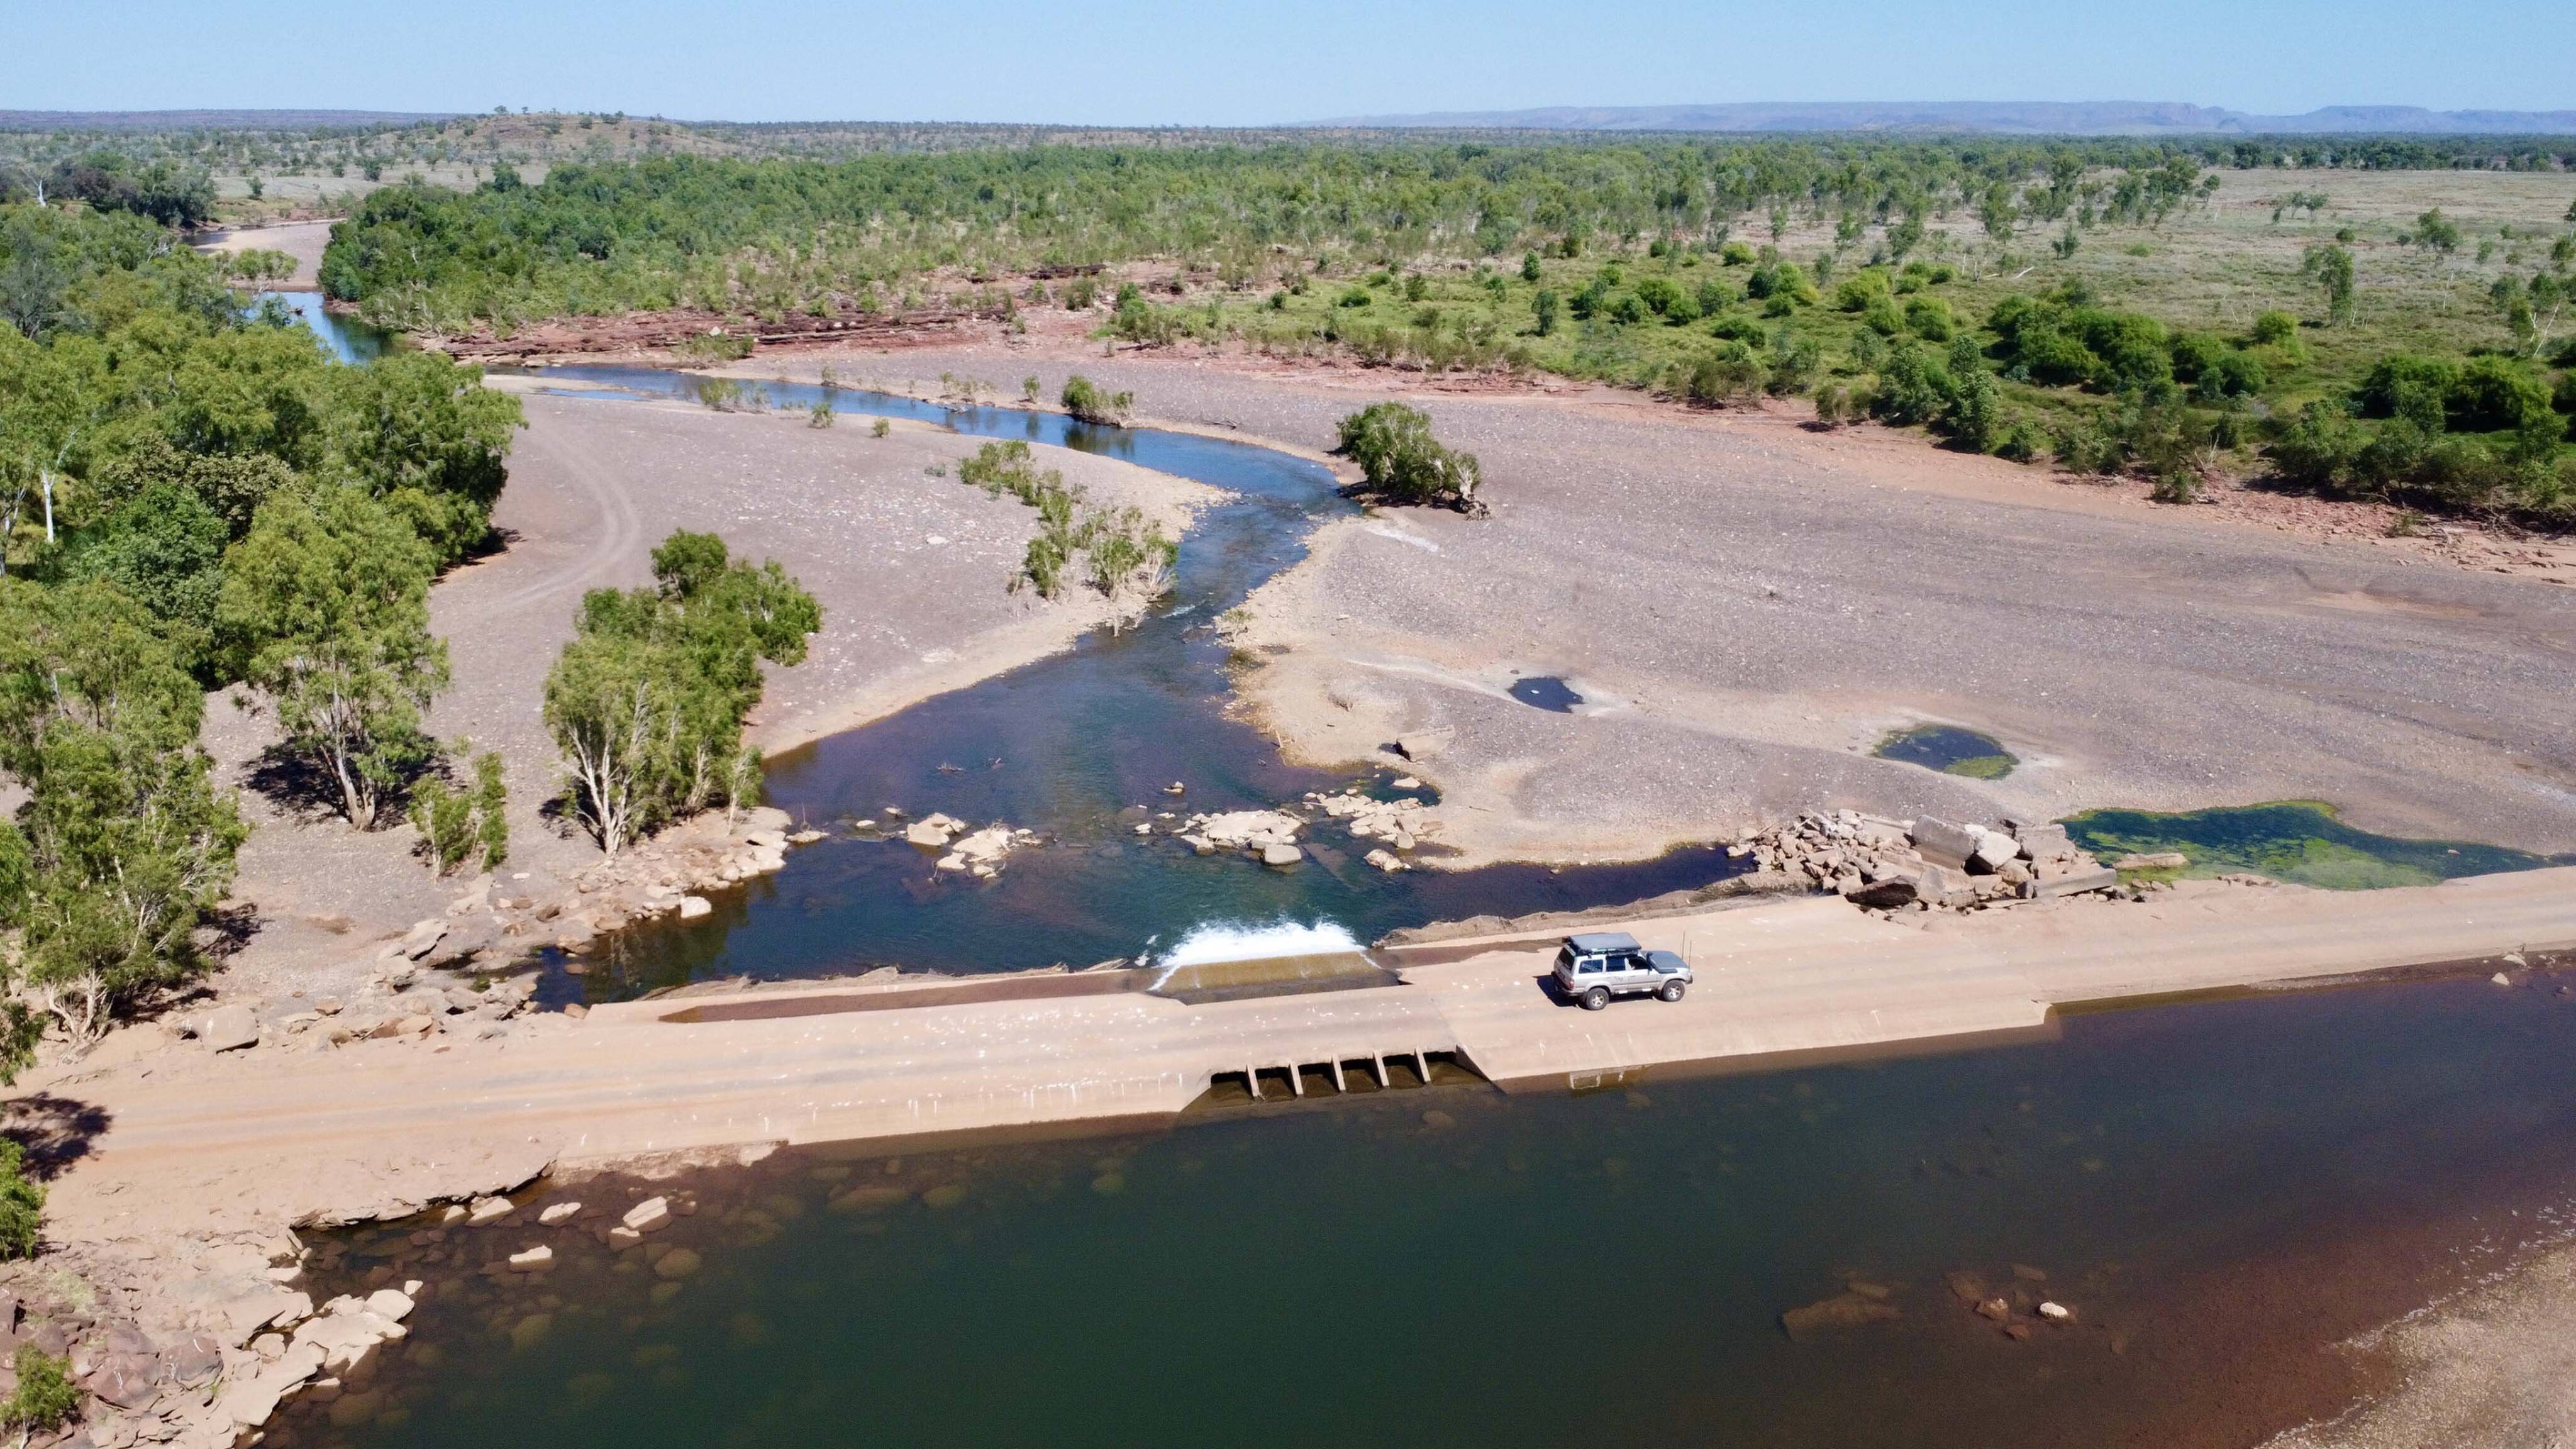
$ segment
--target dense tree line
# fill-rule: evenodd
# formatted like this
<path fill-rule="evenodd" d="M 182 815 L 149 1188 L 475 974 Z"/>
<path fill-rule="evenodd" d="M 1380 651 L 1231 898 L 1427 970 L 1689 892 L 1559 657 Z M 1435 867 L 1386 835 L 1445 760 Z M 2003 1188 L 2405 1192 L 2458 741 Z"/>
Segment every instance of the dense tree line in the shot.
<path fill-rule="evenodd" d="M 1499 256 L 1537 240 L 1571 253 L 1589 238 L 1723 238 L 1745 218 L 1797 209 L 1916 229 L 1934 208 L 2005 206 L 2050 221 L 2076 208 L 2119 220 L 2164 215 L 2206 189 L 2200 163 L 2187 148 L 2120 140 L 1915 142 L 1843 137 L 1793 140 L 1635 140 L 1529 144 L 1286 144 L 1145 149 L 1056 146 L 791 161 L 668 156 L 623 164 L 559 164 L 535 187 L 500 178 L 468 194 L 414 185 L 376 191 L 336 233 L 322 273 L 326 290 L 392 325 L 456 328 L 558 315 L 691 306 L 758 313 L 900 307 L 907 287 L 937 268 L 994 276 L 1063 270 L 1154 255 L 1248 277 L 1274 266 L 1274 249 L 1340 248 L 1400 260 L 1428 253 Z M 2086 176 L 2117 167 L 2097 195 Z"/>
<path fill-rule="evenodd" d="M 484 543 L 519 405 L 440 355 L 404 353 L 367 367 L 341 366 L 279 309 L 256 312 L 168 227 L 134 211 L 25 203 L 0 208 L 0 771 L 27 799 L 0 828 L 0 966 L 11 989 L 0 1066 L 23 1059 L 41 1015 L 78 1042 L 96 1037 L 117 1011 L 200 970 L 199 926 L 228 889 L 244 823 L 196 740 L 207 690 L 240 685 L 276 717 L 289 753 L 323 783 L 316 792 L 363 830 L 384 822 L 383 805 L 431 762 L 419 715 L 446 680 L 444 643 L 429 634 L 425 598 L 433 575 Z"/>

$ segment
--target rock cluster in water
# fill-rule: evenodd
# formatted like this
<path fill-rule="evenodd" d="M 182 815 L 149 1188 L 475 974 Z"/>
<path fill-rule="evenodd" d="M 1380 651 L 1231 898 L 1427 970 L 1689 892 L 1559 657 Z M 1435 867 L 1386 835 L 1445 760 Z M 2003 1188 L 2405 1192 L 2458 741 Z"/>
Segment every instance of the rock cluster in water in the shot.
<path fill-rule="evenodd" d="M 1366 854 L 1367 864 L 1389 873 L 1412 868 L 1404 857 L 1440 828 L 1421 800 L 1407 797 L 1384 801 L 1354 791 L 1329 794 L 1310 791 L 1301 807 L 1342 823 L 1353 837 L 1386 841 Z M 1275 810 L 1248 810 L 1192 815 L 1179 823 L 1178 837 L 1202 855 L 1222 850 L 1245 852 L 1271 865 L 1291 865 L 1304 856 L 1297 839 L 1316 822 L 1288 807 Z M 1140 821 L 1140 833 L 1151 828 Z"/>
<path fill-rule="evenodd" d="M 996 823 L 979 830 L 969 828 L 966 822 L 941 813 L 934 813 L 908 825 L 903 836 L 910 845 L 939 853 L 936 865 L 940 871 L 965 873 L 984 880 L 997 875 L 1009 853 L 1040 838 L 1036 832 Z"/>

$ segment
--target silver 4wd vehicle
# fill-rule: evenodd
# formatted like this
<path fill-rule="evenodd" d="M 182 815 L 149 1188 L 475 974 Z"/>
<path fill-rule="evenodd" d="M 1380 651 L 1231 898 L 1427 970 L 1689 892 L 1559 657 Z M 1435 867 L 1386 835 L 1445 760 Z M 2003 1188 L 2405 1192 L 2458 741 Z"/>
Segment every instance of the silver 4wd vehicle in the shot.
<path fill-rule="evenodd" d="M 1626 933 L 1586 933 L 1565 937 L 1554 964 L 1554 979 L 1564 994 L 1589 1010 L 1602 1010 L 1614 995 L 1652 994 L 1667 1002 L 1679 1001 L 1694 978 L 1691 968 L 1676 952 L 1646 949 Z"/>

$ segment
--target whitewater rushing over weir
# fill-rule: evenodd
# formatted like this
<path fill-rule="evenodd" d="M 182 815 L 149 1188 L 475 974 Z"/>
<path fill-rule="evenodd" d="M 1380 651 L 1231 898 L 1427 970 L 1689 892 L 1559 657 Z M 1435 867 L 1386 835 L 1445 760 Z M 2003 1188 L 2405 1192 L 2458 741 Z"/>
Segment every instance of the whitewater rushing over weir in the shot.
<path fill-rule="evenodd" d="M 1175 967 L 1242 960 L 1360 952 L 1361 944 L 1343 925 L 1320 920 L 1306 926 L 1284 918 L 1268 924 L 1253 925 L 1225 922 L 1206 922 L 1192 928 L 1173 948 L 1154 962 L 1167 973 Z"/>
<path fill-rule="evenodd" d="M 1215 921 L 1194 926 L 1167 954 L 1148 963 L 1156 971 L 1148 990 L 1187 1002 L 1397 984 L 1398 978 L 1377 964 L 1347 927 L 1321 918 L 1307 925 L 1285 916 L 1267 924 Z"/>

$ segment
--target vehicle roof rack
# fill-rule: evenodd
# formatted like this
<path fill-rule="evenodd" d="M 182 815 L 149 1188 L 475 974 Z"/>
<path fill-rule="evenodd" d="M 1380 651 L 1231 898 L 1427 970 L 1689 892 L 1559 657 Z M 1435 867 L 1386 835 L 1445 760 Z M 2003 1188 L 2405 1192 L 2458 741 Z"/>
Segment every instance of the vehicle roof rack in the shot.
<path fill-rule="evenodd" d="M 1574 934 L 1565 938 L 1565 943 L 1578 952 L 1587 954 L 1602 953 L 1633 952 L 1642 949 L 1634 937 L 1626 933 L 1607 932 Z"/>

